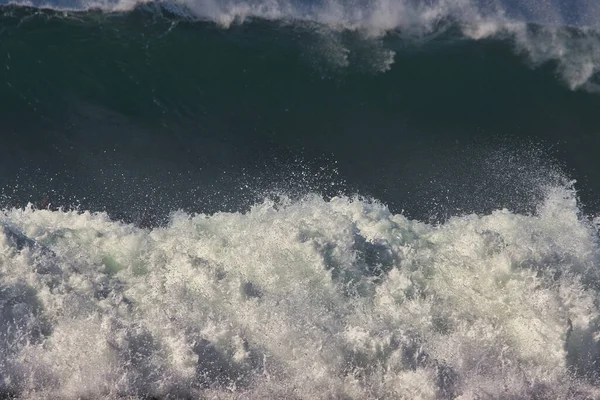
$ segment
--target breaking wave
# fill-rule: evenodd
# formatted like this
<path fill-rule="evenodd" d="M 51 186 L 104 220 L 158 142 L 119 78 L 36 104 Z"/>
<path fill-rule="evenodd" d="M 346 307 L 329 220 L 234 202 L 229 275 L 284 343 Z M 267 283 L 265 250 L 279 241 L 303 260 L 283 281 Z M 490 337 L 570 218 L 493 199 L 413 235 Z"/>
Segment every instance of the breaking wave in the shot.
<path fill-rule="evenodd" d="M 581 398 L 597 395 L 600 317 L 598 303 L 600 242 L 593 222 L 580 215 L 572 188 L 551 188 L 534 215 L 518 215 L 502 209 L 486 215 L 457 216 L 440 225 L 431 225 L 391 213 L 379 202 L 340 197 L 326 201 L 316 194 L 295 202 L 261 202 L 247 212 L 206 215 L 173 214 L 168 225 L 150 230 L 114 221 L 101 213 L 14 209 L 2 212 L 0 238 L 0 388 L 25 398 L 136 397 L 279 398 L 525 398 Z"/>

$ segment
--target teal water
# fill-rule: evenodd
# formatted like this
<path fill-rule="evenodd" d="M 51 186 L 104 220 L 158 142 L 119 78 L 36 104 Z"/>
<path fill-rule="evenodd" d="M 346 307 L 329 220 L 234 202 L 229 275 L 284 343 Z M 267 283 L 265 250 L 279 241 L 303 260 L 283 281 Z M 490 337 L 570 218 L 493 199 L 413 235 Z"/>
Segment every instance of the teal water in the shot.
<path fill-rule="evenodd" d="M 2 149 L 2 188 L 8 205 L 39 203 L 47 197 L 57 206 L 79 205 L 85 209 L 105 210 L 128 220 L 138 218 L 140 201 L 154 214 L 164 215 L 176 208 L 207 212 L 245 207 L 271 191 L 343 193 L 372 196 L 421 219 L 503 207 L 525 210 L 537 202 L 535 193 L 548 168 L 537 165 L 557 162 L 578 180 L 585 204 L 594 205 L 597 191 L 596 118 L 599 97 L 585 88 L 571 89 L 560 62 L 552 59 L 535 67 L 528 55 L 517 52 L 515 40 L 495 38 L 469 40 L 456 25 L 422 36 L 397 31 L 372 39 L 357 31 L 333 30 L 307 22 L 255 21 L 223 28 L 212 22 L 190 20 L 149 4 L 124 13 L 66 12 L 9 6 L 2 8 L 1 54 L 4 88 L 0 93 L 0 112 L 4 142 Z M 568 33 L 576 41 L 580 34 L 572 29 Z"/>

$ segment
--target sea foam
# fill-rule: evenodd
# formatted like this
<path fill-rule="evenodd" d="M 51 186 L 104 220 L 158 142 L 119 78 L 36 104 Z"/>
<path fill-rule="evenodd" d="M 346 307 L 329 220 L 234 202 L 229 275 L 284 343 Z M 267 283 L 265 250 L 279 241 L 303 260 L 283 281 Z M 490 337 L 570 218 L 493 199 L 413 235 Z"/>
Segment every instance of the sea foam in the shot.
<path fill-rule="evenodd" d="M 594 387 L 599 356 L 598 267 L 600 248 L 595 224 L 579 212 L 575 194 L 570 188 L 551 188 L 535 214 L 522 216 L 503 209 L 484 215 L 454 216 L 443 224 L 431 225 L 393 214 L 380 202 L 340 197 L 326 201 L 315 194 L 299 201 L 263 202 L 244 213 L 217 213 L 213 215 L 173 214 L 168 225 L 149 230 L 110 220 L 105 214 L 27 209 L 7 209 L 0 216 L 0 389 L 25 398 L 167 397 L 246 398 L 395 398 L 418 399 L 455 398 L 574 398 L 600 395 Z"/>

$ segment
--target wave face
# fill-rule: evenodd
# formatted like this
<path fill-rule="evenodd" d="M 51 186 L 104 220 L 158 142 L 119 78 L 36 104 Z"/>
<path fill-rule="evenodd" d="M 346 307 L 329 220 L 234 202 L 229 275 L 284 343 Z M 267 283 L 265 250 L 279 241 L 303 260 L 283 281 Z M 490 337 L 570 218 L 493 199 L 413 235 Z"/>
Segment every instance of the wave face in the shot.
<path fill-rule="evenodd" d="M 313 192 L 328 195 L 361 193 L 382 200 L 395 211 L 423 220 L 442 219 L 458 213 L 485 212 L 505 207 L 518 212 L 531 212 L 543 196 L 537 188 L 555 181 L 556 169 L 544 149 L 552 146 L 571 177 L 583 183 L 580 189 L 585 205 L 595 205 L 600 181 L 596 145 L 598 95 L 584 90 L 572 90 L 557 73 L 559 59 L 532 69 L 527 57 L 515 51 L 515 42 L 500 37 L 475 40 L 468 38 L 456 22 L 420 37 L 397 31 L 378 37 L 367 37 L 359 30 L 333 28 L 313 23 L 260 20 L 223 28 L 211 22 L 190 20 L 168 11 L 162 4 L 150 3 L 122 13 L 95 11 L 70 12 L 14 6 L 2 7 L 1 53 L 4 88 L 0 93 L 0 117 L 4 141 L 0 149 L 0 185 L 6 206 L 23 206 L 29 203 L 104 211 L 115 218 L 133 221 L 165 219 L 171 211 L 181 208 L 193 212 L 235 211 L 261 201 L 267 192 L 304 195 Z M 560 28 L 561 35 L 593 43 L 594 33 L 575 28 Z M 526 29 L 541 34 L 547 28 L 529 24 Z"/>
<path fill-rule="evenodd" d="M 325 201 L 315 195 L 300 202 L 256 205 L 247 213 L 218 213 L 211 216 L 175 213 L 167 226 L 149 231 L 113 221 L 103 214 L 17 209 L 3 212 L 1 237 L 1 387 L 29 398 L 72 398 L 89 397 L 328 398 L 596 398 L 600 393 L 594 385 L 597 377 L 599 315 L 597 305 L 599 242 L 594 226 L 580 219 L 573 192 L 567 189 L 551 190 L 535 216 L 518 215 L 504 210 L 481 216 L 455 217 L 436 227 L 390 213 L 382 204 L 342 198 Z"/>
<path fill-rule="evenodd" d="M 515 399 L 600 399 L 599 219 L 600 191 L 598 72 L 600 68 L 600 10 L 597 2 L 451 1 L 293 1 L 182 1 L 161 2 L 63 0 L 1 3 L 0 8 L 0 398 L 82 398 Z"/>

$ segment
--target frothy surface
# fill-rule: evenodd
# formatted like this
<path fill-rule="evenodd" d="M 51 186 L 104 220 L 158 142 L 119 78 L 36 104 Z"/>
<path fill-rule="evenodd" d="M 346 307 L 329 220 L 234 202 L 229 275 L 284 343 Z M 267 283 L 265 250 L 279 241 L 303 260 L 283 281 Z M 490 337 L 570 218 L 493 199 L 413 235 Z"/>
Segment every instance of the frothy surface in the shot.
<path fill-rule="evenodd" d="M 175 213 L 168 226 L 148 230 L 110 220 L 105 214 L 22 209 L 5 210 L 1 216 L 0 247 L 0 388 L 28 399 L 132 396 L 232 398 L 462 398 L 589 398 L 600 395 L 594 387 L 598 349 L 597 267 L 600 247 L 594 224 L 581 216 L 572 189 L 553 188 L 534 215 L 518 215 L 502 209 L 487 215 L 456 216 L 437 227 L 390 213 L 384 205 L 357 199 L 308 197 L 298 202 L 258 204 L 246 213 L 218 213 L 211 216 Z"/>

